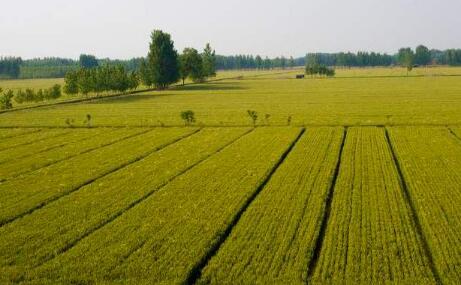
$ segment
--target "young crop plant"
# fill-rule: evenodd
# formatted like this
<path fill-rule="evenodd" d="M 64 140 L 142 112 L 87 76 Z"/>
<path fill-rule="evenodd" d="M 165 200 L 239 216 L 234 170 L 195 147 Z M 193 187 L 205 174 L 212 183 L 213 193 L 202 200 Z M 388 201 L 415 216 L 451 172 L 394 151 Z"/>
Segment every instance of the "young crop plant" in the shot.
<path fill-rule="evenodd" d="M 202 262 L 225 236 L 234 223 L 239 212 L 244 210 L 246 206 L 257 193 L 258 187 L 268 179 L 268 175 L 279 162 L 282 156 L 300 134 L 300 129 L 288 128 L 259 128 L 229 146 L 172 181 L 162 189 L 134 207 L 118 218 L 87 237 L 70 249 L 37 269 L 34 274 L 35 278 L 45 278 L 52 283 L 93 282 L 100 280 L 115 281 L 174 284 L 186 283 L 196 271 Z"/>
<path fill-rule="evenodd" d="M 312 259 L 315 246 L 320 230 L 321 222 L 325 214 L 326 201 L 333 182 L 335 169 L 337 165 L 344 132 L 343 128 L 309 128 L 298 141 L 295 146 L 264 188 L 244 213 L 224 243 L 203 270 L 198 284 L 307 284 L 307 269 Z"/>
<path fill-rule="evenodd" d="M 436 284 L 436 277 L 431 267 L 430 259 L 425 250 L 424 242 L 418 231 L 411 208 L 406 199 L 397 168 L 394 162 L 390 147 L 387 142 L 384 129 L 373 127 L 355 127 L 348 130 L 341 161 L 339 173 L 334 190 L 329 217 L 317 261 L 310 268 L 314 270 L 309 272 L 311 284 L 335 284 L 339 283 L 364 284 L 383 284 L 387 283 L 404 284 Z"/>
<path fill-rule="evenodd" d="M 459 209 L 461 202 L 461 179 L 460 175 L 461 163 L 461 141 L 445 128 L 423 127 L 393 127 L 388 129 L 388 134 L 400 166 L 408 191 L 408 199 L 413 208 L 432 257 L 435 270 L 443 284 L 457 284 L 461 278 L 461 246 L 459 237 L 461 236 L 461 217 Z"/>
<path fill-rule="evenodd" d="M 196 121 L 194 112 L 192 110 L 189 110 L 181 112 L 181 118 L 184 122 L 185 126 L 189 126 L 193 124 Z"/>
<path fill-rule="evenodd" d="M 142 159 L 81 188 L 77 191 L 50 204 L 12 223 L 0 228 L 0 269 L 0 275 L 7 275 L 13 277 L 9 272 L 17 272 L 19 268 L 21 275 L 25 276 L 29 268 L 38 266 L 65 252 L 75 245 L 84 237 L 101 228 L 150 196 L 159 194 L 164 186 L 206 159 L 248 133 L 251 128 L 205 128 L 199 132 L 166 147 Z M 24 239 L 29 242 L 23 244 Z M 47 226 L 43 227 L 44 222 Z"/>
<path fill-rule="evenodd" d="M 258 113 L 256 111 L 252 110 L 247 110 L 247 113 L 251 120 L 254 127 L 256 126 L 257 119 L 258 117 Z"/>

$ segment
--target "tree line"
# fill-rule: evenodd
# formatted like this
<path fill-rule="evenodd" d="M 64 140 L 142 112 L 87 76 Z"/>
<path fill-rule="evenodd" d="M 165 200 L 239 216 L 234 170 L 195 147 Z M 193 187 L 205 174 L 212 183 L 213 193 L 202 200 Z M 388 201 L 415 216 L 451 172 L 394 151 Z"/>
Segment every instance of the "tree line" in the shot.
<path fill-rule="evenodd" d="M 19 104 L 27 102 L 40 102 L 48 100 L 54 100 L 62 96 L 61 87 L 59 84 L 56 84 L 51 87 L 46 89 L 42 89 L 34 90 L 29 88 L 24 91 L 20 89 L 15 92 L 11 89 L 4 92 L 0 87 L 0 110 L 11 109 L 13 106 L 12 100 L 14 99 Z"/>
<path fill-rule="evenodd" d="M 0 57 L 0 78 L 18 78 L 20 73 L 20 66 L 23 60 L 19 57 Z"/>
<path fill-rule="evenodd" d="M 82 67 L 77 70 L 73 70 L 66 73 L 65 78 L 64 92 L 70 95 L 81 94 L 88 96 L 89 93 L 94 93 L 98 96 L 104 93 L 111 92 L 124 92 L 128 90 L 135 90 L 139 85 L 139 79 L 137 73 L 133 71 L 127 71 L 123 65 L 112 66 L 107 64 L 101 66 L 97 65 L 92 65 L 92 67 Z"/>

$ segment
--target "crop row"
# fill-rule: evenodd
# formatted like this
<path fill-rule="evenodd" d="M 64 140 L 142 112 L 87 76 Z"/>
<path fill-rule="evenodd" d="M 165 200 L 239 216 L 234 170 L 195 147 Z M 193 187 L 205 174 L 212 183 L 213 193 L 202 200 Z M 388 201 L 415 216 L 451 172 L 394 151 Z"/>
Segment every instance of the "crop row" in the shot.
<path fill-rule="evenodd" d="M 18 136 L 2 139 L 0 142 L 0 151 L 5 150 L 11 149 L 15 147 L 30 144 L 42 140 L 59 136 L 64 135 L 70 132 L 70 130 L 65 128 L 59 128 L 61 129 L 56 129 L 42 130 L 38 132 L 34 132 L 28 133 Z"/>
<path fill-rule="evenodd" d="M 94 137 L 92 136 L 81 141 L 78 139 L 70 139 L 70 136 L 59 137 L 59 141 L 63 140 L 66 143 L 60 147 L 55 148 L 24 157 L 18 156 L 20 157 L 13 158 L 14 153 L 20 150 L 24 147 L 17 147 L 8 151 L 12 152 L 6 156 L 7 162 L 0 164 L 0 181 L 10 179 L 23 174 L 34 171 L 39 169 L 74 157 L 97 149 L 106 146 L 113 144 L 130 137 L 146 132 L 147 129 L 111 129 L 97 128 L 94 133 L 98 134 Z M 26 147 L 32 148 L 41 142 L 39 142 L 23 146 Z M 73 137 L 77 134 L 80 134 L 80 131 L 74 131 L 71 136 Z M 58 138 L 53 139 L 58 140 Z"/>
<path fill-rule="evenodd" d="M 458 284 L 461 279 L 461 213 L 459 208 L 461 204 L 461 141 L 444 128 L 416 128 L 392 127 L 388 131 L 407 185 L 410 200 L 414 208 L 432 254 L 435 268 L 444 284 Z"/>
<path fill-rule="evenodd" d="M 26 268 L 35 267 L 69 249 L 84 237 L 111 221 L 136 204 L 145 199 L 171 180 L 248 132 L 248 129 L 237 128 L 227 129 L 204 129 L 196 134 L 151 154 L 143 159 L 108 175 L 95 182 L 83 187 L 77 191 L 50 204 L 19 220 L 0 228 L 0 265 L 3 269 L 0 275 L 9 276 L 20 268 L 23 273 Z"/>
<path fill-rule="evenodd" d="M 86 153 L 51 165 L 6 181 L 0 184 L 0 224 L 1 225 L 38 208 L 49 202 L 67 194 L 97 179 L 146 156 L 162 146 L 178 139 L 195 131 L 194 129 L 182 128 L 165 129 L 153 130 Z"/>
<path fill-rule="evenodd" d="M 5 139 L 30 133 L 35 132 L 39 132 L 40 130 L 41 129 L 29 128 L 0 128 L 0 139 Z"/>
<path fill-rule="evenodd" d="M 103 133 L 103 129 L 98 128 L 96 129 L 86 129 L 70 130 L 62 135 L 57 137 L 51 137 L 29 144 L 18 146 L 13 148 L 0 151 L 0 165 L 8 161 L 17 160 L 29 156 L 36 154 L 41 153 L 55 149 L 63 146 L 70 143 L 82 141 L 83 140 Z"/>
<path fill-rule="evenodd" d="M 318 261 L 312 274 L 312 283 L 325 284 L 347 283 L 356 284 L 382 284 L 387 283 L 423 284 L 435 282 L 431 269 L 429 260 L 424 250 L 424 246 L 413 219 L 411 209 L 406 201 L 398 172 L 383 128 L 350 128 L 347 134 L 341 160 L 341 165 L 331 205 L 331 211 Z"/>
<path fill-rule="evenodd" d="M 333 179 L 343 135 L 343 128 L 309 128 L 296 145 L 272 177 L 263 190 L 245 212 L 217 253 L 210 261 L 202 273 L 199 283 L 211 284 L 306 284 L 308 266 L 313 257 L 314 248 L 320 231 L 321 223 L 325 213 L 326 203 Z"/>
<path fill-rule="evenodd" d="M 240 209 L 245 206 L 274 169 L 284 153 L 299 134 L 300 130 L 293 128 L 258 128 L 223 150 L 172 181 L 160 190 L 119 217 L 81 241 L 74 247 L 38 268 L 35 277 L 62 282 L 101 282 L 118 279 L 137 284 L 143 282 L 172 284 L 186 281 L 197 266 L 202 262 L 225 235 Z"/>

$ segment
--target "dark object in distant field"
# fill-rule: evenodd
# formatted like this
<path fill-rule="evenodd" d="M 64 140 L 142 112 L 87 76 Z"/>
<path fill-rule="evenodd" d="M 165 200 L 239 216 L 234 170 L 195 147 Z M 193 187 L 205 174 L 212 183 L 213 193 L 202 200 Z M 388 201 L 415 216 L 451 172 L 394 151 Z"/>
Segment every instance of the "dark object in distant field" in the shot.
<path fill-rule="evenodd" d="M 296 77 L 296 79 L 301 79 L 305 78 L 305 75 L 303 74 L 297 74 Z"/>

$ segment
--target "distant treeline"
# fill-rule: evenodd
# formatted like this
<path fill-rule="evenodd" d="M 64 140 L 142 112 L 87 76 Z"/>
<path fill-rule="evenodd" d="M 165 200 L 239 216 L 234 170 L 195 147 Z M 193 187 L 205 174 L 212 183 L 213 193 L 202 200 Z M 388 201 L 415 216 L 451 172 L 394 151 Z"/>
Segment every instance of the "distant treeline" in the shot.
<path fill-rule="evenodd" d="M 308 53 L 305 57 L 295 58 L 278 57 L 274 58 L 263 58 L 259 55 L 255 56 L 251 55 L 224 56 L 216 55 L 216 66 L 218 70 L 243 69 L 262 69 L 283 68 L 293 66 L 305 66 L 311 64 L 314 58 L 316 62 L 322 65 L 331 66 L 356 67 L 388 66 L 402 64 L 399 57 L 401 52 L 397 53 L 392 55 L 372 52 L 360 52 L 354 53 L 350 52 L 330 53 Z M 446 65 L 457 66 L 461 65 L 461 49 L 451 49 L 442 51 L 433 49 L 431 50 L 424 46 L 420 45 L 414 50 L 414 65 Z"/>
<path fill-rule="evenodd" d="M 121 65 L 128 71 L 137 71 L 143 58 L 135 58 L 127 60 L 97 59 L 93 56 L 89 55 L 81 55 L 79 60 L 68 59 L 56 57 L 51 57 L 23 60 L 17 57 L 0 57 L 0 79 L 15 79 L 19 78 L 23 79 L 38 78 L 63 78 L 67 72 L 77 70 L 86 64 L 88 58 L 94 58 L 98 66 L 106 65 L 115 66 Z"/>
<path fill-rule="evenodd" d="M 339 53 L 309 53 L 304 57 L 295 58 L 289 57 L 264 58 L 258 55 L 242 55 L 228 56 L 216 55 L 216 69 L 221 70 L 244 69 L 260 69 L 287 68 L 295 66 L 306 66 L 313 57 L 317 58 L 320 64 L 328 66 L 360 67 L 400 65 L 399 52 L 392 55 L 372 52 L 341 52 Z M 64 77 L 67 72 L 84 67 L 88 64 L 101 66 L 106 65 L 114 66 L 121 65 L 129 72 L 139 70 L 143 57 L 126 60 L 98 59 L 90 55 L 81 55 L 79 60 L 53 57 L 23 60 L 18 57 L 0 57 L 0 79 L 9 78 L 57 78 Z M 431 50 L 424 46 L 420 45 L 414 51 L 414 65 L 446 65 L 457 66 L 461 65 L 461 49 L 438 50 L 434 49 Z"/>

